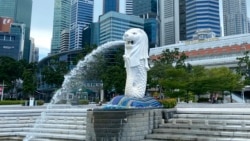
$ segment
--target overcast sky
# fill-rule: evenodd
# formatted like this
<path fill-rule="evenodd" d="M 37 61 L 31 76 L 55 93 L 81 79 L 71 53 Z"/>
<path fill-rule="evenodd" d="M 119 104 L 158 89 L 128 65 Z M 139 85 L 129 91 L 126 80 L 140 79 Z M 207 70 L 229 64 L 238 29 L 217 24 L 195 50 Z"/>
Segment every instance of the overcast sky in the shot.
<path fill-rule="evenodd" d="M 50 52 L 50 47 L 52 35 L 53 19 L 54 0 L 33 0 L 33 9 L 32 13 L 31 30 L 31 38 L 32 36 L 35 40 L 35 46 L 38 47 L 39 47 L 39 60 L 40 60 L 48 55 L 47 54 Z M 247 1 L 248 17 L 250 17 L 250 0 L 245 0 Z"/>

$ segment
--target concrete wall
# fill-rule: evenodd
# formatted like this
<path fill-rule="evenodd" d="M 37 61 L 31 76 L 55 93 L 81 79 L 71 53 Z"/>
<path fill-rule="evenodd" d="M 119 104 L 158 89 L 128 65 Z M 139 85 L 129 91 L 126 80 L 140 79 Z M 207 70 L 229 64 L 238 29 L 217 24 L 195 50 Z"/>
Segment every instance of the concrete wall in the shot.
<path fill-rule="evenodd" d="M 176 110 L 156 109 L 123 109 L 115 110 L 117 109 L 107 110 L 99 109 L 95 109 L 92 111 L 88 111 L 87 116 L 87 127 L 86 140 L 89 141 L 136 141 L 144 139 L 145 135 L 152 133 L 152 130 L 159 127 L 162 122 L 164 117 L 170 118 Z"/>

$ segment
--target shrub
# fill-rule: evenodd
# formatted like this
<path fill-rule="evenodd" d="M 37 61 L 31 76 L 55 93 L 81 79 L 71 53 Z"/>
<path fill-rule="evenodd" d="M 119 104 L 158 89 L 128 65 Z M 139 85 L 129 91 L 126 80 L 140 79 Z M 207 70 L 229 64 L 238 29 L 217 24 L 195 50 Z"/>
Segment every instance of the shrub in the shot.
<path fill-rule="evenodd" d="M 89 100 L 79 100 L 79 105 L 85 105 L 89 104 Z"/>
<path fill-rule="evenodd" d="M 44 104 L 44 101 L 42 100 L 37 100 L 37 105 L 39 105 L 39 106 Z"/>
<path fill-rule="evenodd" d="M 177 100 L 174 98 L 171 98 L 167 99 L 163 99 L 158 101 L 163 105 L 164 108 L 174 108 L 177 104 Z"/>
<path fill-rule="evenodd" d="M 25 101 L 23 100 L 2 100 L 4 101 L 0 101 L 0 105 L 15 105 L 19 104 L 24 105 L 25 103 Z"/>

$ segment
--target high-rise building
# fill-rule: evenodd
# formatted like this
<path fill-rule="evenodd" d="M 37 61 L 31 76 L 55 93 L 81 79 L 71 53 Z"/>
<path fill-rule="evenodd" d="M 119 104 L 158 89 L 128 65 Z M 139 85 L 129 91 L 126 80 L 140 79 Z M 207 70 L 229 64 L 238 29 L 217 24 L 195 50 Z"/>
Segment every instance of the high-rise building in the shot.
<path fill-rule="evenodd" d="M 197 30 L 204 29 L 208 29 L 215 33 L 217 37 L 221 36 L 220 20 L 219 9 L 219 0 L 186 0 L 186 35 L 187 39 L 192 39 Z"/>
<path fill-rule="evenodd" d="M 9 32 L 1 32 L 0 30 L 0 56 L 7 56 L 12 58 L 16 60 L 24 59 L 23 58 L 24 45 L 25 37 L 25 24 L 12 23 L 10 28 Z M 1 22 L 0 24 L 2 24 Z"/>
<path fill-rule="evenodd" d="M 186 39 L 186 0 L 179 0 L 179 20 L 180 28 L 179 26 L 180 30 L 180 41 L 185 41 Z"/>
<path fill-rule="evenodd" d="M 179 1 L 177 0 L 158 0 L 158 16 L 160 24 L 159 25 L 159 41 L 160 46 L 164 46 L 165 45 L 178 43 L 180 40 L 180 35 L 179 9 Z"/>
<path fill-rule="evenodd" d="M 30 59 L 31 57 L 30 62 L 38 62 L 39 60 L 39 48 L 35 47 L 35 45 L 34 38 L 29 39 L 31 40 L 31 42 L 30 47 L 31 45 L 30 50 L 31 54 L 30 52 Z"/>
<path fill-rule="evenodd" d="M 98 22 L 99 20 L 99 16 L 104 14 L 110 11 L 115 11 L 121 13 L 125 13 L 125 0 L 94 0 L 93 17 L 93 22 Z"/>
<path fill-rule="evenodd" d="M 60 50 L 60 52 L 68 51 L 69 47 L 69 29 L 64 29 L 61 34 Z"/>
<path fill-rule="evenodd" d="M 84 46 L 86 44 L 91 46 L 92 45 L 99 45 L 99 22 L 94 23 L 90 24 L 90 26 L 88 26 L 88 27 L 84 29 L 83 34 L 83 42 Z"/>
<path fill-rule="evenodd" d="M 54 13 L 53 26 L 53 30 L 51 46 L 51 54 L 58 53 L 60 50 L 60 48 L 61 34 L 64 29 L 68 29 L 70 25 L 70 3 L 72 3 L 68 0 L 55 0 L 54 3 Z"/>
<path fill-rule="evenodd" d="M 82 48 L 82 35 L 83 29 L 87 27 L 92 23 L 93 17 L 93 0 L 71 0 L 71 16 L 69 32 L 70 32 L 70 49 L 78 49 Z"/>
<path fill-rule="evenodd" d="M 100 17 L 100 44 L 103 44 L 110 41 L 121 40 L 125 31 L 131 28 L 139 28 L 143 29 L 144 27 L 144 19 L 141 18 L 137 16 L 132 15 L 128 15 L 112 11 L 109 12 L 101 16 Z"/>
<path fill-rule="evenodd" d="M 119 1 L 121 0 L 103 0 L 103 14 L 104 14 L 110 11 L 119 11 Z"/>
<path fill-rule="evenodd" d="M 125 4 L 125 13 L 128 15 L 133 15 L 133 0 L 124 0 L 126 1 Z"/>
<path fill-rule="evenodd" d="M 231 35 L 248 33 L 248 24 L 247 13 L 246 0 L 223 0 L 223 15 L 224 35 L 226 36 Z"/>
<path fill-rule="evenodd" d="M 149 47 L 153 47 L 157 46 L 158 42 L 158 39 L 159 23 L 157 19 L 157 0 L 135 0 L 137 1 L 132 1 L 133 7 L 137 7 L 133 9 L 133 15 L 139 16 L 144 19 L 145 19 L 144 29 L 147 35 L 148 35 L 149 41 Z"/>
<path fill-rule="evenodd" d="M 25 34 L 24 51 L 24 56 L 23 58 L 27 61 L 31 60 L 30 59 L 30 31 L 31 23 L 32 5 L 33 0 L 0 0 L 0 16 L 8 17 L 13 18 L 15 24 L 16 23 L 20 23 L 25 24 Z"/>
<path fill-rule="evenodd" d="M 157 12 L 157 0 L 134 0 L 133 3 L 133 7 L 136 7 L 134 8 L 133 9 L 133 15 L 140 15 L 151 14 L 155 14 L 156 16 Z"/>

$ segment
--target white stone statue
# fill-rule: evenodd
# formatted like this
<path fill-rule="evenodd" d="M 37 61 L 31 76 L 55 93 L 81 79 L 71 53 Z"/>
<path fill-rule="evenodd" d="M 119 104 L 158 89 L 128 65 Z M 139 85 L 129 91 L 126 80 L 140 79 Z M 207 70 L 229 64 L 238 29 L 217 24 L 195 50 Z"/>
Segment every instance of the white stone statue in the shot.
<path fill-rule="evenodd" d="M 147 71 L 149 70 L 148 61 L 149 56 L 148 55 L 148 38 L 146 34 L 142 29 L 136 28 L 132 28 L 125 32 L 123 36 L 123 40 L 125 41 L 125 52 L 123 56 L 125 63 L 126 72 L 127 76 L 126 78 L 125 95 L 126 96 L 128 97 L 143 98 L 145 94 L 147 78 Z"/>

